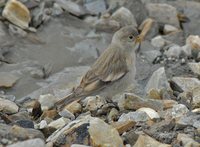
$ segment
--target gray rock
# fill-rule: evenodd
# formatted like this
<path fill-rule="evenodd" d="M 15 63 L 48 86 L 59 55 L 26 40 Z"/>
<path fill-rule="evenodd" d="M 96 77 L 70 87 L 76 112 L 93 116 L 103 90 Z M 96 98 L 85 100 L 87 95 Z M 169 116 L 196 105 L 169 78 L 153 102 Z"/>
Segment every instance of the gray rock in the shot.
<path fill-rule="evenodd" d="M 180 55 L 182 51 L 180 46 L 176 45 L 169 47 L 169 49 L 163 53 L 169 58 L 172 57 L 179 58 Z"/>
<path fill-rule="evenodd" d="M 150 119 L 146 112 L 141 111 L 137 111 L 135 112 L 130 112 L 126 114 L 124 113 L 121 115 L 118 121 L 120 122 L 129 121 L 140 122 L 144 122 Z"/>
<path fill-rule="evenodd" d="M 10 114 L 17 113 L 19 109 L 19 108 L 14 102 L 4 99 L 0 98 L 0 111 L 5 112 L 3 113 Z"/>
<path fill-rule="evenodd" d="M 10 73 L 6 72 L 0 72 L 0 87 L 4 87 L 8 88 L 13 86 L 17 81 L 18 79 L 19 81 L 19 77 L 15 74 L 8 72 Z"/>
<path fill-rule="evenodd" d="M 167 77 L 166 76 L 164 67 L 161 67 L 155 71 L 152 75 L 147 84 L 145 88 L 146 93 L 150 93 L 151 89 L 152 91 L 153 89 L 158 91 L 158 92 L 162 89 L 166 89 L 170 90 L 171 89 L 167 80 Z"/>
<path fill-rule="evenodd" d="M 165 38 L 164 40 L 161 36 L 157 36 L 155 37 L 151 40 L 151 44 L 155 47 L 159 48 L 160 50 L 163 46 L 164 48 L 164 46 L 166 43 Z"/>
<path fill-rule="evenodd" d="M 9 25 L 9 31 L 10 35 L 16 36 L 19 37 L 26 37 L 27 36 L 27 32 L 20 28 L 14 25 L 10 24 Z"/>
<path fill-rule="evenodd" d="M 143 54 L 147 60 L 151 63 L 153 63 L 153 62 L 157 57 L 161 56 L 161 52 L 157 50 L 151 50 L 149 51 L 143 52 Z"/>
<path fill-rule="evenodd" d="M 165 35 L 166 34 L 167 34 L 178 31 L 179 30 L 175 27 L 171 25 L 165 24 L 164 27 L 163 31 Z"/>
<path fill-rule="evenodd" d="M 122 7 L 120 8 L 112 14 L 111 19 L 115 20 L 115 21 L 119 22 L 121 27 L 128 25 L 132 25 L 136 28 L 137 27 L 137 23 L 134 16 L 133 15 L 129 10 L 130 9 L 124 8 L 126 7 Z"/>
<path fill-rule="evenodd" d="M 172 80 L 174 82 L 178 85 L 176 86 L 180 86 L 178 87 L 180 88 L 184 91 L 190 91 L 195 88 L 200 86 L 200 82 L 197 78 L 183 77 L 173 77 Z"/>
<path fill-rule="evenodd" d="M 187 45 L 185 45 L 181 47 L 183 52 L 189 57 L 192 55 L 192 51 L 191 46 L 186 44 Z"/>
<path fill-rule="evenodd" d="M 97 14 L 102 13 L 106 11 L 106 5 L 105 0 L 91 0 L 93 1 L 89 0 L 85 0 L 87 1 L 84 3 L 84 5 L 88 11 L 92 14 Z"/>
<path fill-rule="evenodd" d="M 181 46 L 185 45 L 185 39 L 184 32 L 180 30 L 175 32 L 174 32 L 163 36 L 163 38 L 167 41 L 171 43 L 177 44 L 177 45 Z"/>
<path fill-rule="evenodd" d="M 187 114 L 189 111 L 187 107 L 185 105 L 181 104 L 176 104 L 178 105 L 174 105 L 172 109 L 172 118 L 177 118 L 182 117 L 182 116 Z"/>
<path fill-rule="evenodd" d="M 56 2 L 55 4 L 54 2 L 52 10 L 52 15 L 54 16 L 58 16 L 62 14 L 64 12 L 60 5 L 59 6 Z"/>
<path fill-rule="evenodd" d="M 16 123 L 14 124 L 16 124 L 24 128 L 34 128 L 34 126 L 33 121 L 29 120 L 18 120 L 14 122 Z"/>
<path fill-rule="evenodd" d="M 150 17 L 156 20 L 160 23 L 165 24 L 169 24 L 174 26 L 178 28 L 180 28 L 179 23 L 179 21 L 177 17 L 177 12 L 176 8 L 172 6 L 167 4 L 155 3 L 150 3 L 146 5 L 146 7 L 148 11 Z"/>
<path fill-rule="evenodd" d="M 34 138 L 36 139 L 31 139 L 24 141 L 15 143 L 11 145 L 8 145 L 8 147 L 37 147 L 35 146 L 40 147 L 45 147 L 45 143 L 44 140 L 43 140 L 39 138 Z"/>
<path fill-rule="evenodd" d="M 74 14 L 72 15 L 80 16 L 85 15 L 87 12 L 85 8 L 71 1 L 59 0 L 57 0 L 56 3 L 61 7 L 68 12 Z"/>
<path fill-rule="evenodd" d="M 67 118 L 71 120 L 74 120 L 75 118 L 74 114 L 73 114 L 69 111 L 67 109 L 63 109 L 63 110 L 59 112 L 59 115 L 65 118 Z"/>
<path fill-rule="evenodd" d="M 200 119 L 200 115 L 198 114 L 192 113 L 188 113 L 188 114 L 181 117 L 177 122 L 177 124 L 184 125 L 185 126 L 190 125 L 196 128 L 200 128 L 199 119 Z"/>

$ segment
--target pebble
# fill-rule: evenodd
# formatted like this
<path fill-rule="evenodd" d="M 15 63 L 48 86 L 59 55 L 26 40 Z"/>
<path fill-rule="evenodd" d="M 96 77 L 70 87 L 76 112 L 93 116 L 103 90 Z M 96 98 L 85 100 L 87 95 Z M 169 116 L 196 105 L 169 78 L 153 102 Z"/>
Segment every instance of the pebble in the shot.
<path fill-rule="evenodd" d="M 155 47 L 159 48 L 160 50 L 163 46 L 164 48 L 164 46 L 166 42 L 161 36 L 157 36 L 155 37 L 151 40 L 151 44 Z"/>
<path fill-rule="evenodd" d="M 15 143 L 11 145 L 6 146 L 9 147 L 37 147 L 35 146 L 40 147 L 45 147 L 45 143 L 44 140 L 43 140 L 39 138 L 34 138 L 36 139 L 31 139 L 20 142 Z"/>
<path fill-rule="evenodd" d="M 0 98 L 0 111 L 5 112 L 3 113 L 10 114 L 17 113 L 19 109 L 19 107 L 13 102 L 12 101 Z"/>

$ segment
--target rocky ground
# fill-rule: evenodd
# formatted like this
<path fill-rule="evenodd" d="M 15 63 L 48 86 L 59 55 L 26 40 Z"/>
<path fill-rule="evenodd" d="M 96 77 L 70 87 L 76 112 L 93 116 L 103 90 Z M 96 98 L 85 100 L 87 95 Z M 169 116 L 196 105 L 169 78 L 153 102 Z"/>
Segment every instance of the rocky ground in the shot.
<path fill-rule="evenodd" d="M 129 146 L 140 147 L 153 147 L 157 146 L 168 147 L 200 147 L 200 141 L 200 41 L 200 0 L 95 0 L 4 0 L 0 0 L 0 127 L 0 146 L 18 147 L 33 146 L 43 147 L 60 146 L 84 147 L 88 146 L 117 147 Z M 70 92 L 73 87 L 79 82 L 81 77 L 109 44 L 114 32 L 125 25 L 133 25 L 140 31 L 149 19 L 153 22 L 151 28 L 137 53 L 137 60 L 136 64 L 137 72 L 136 79 L 137 83 L 132 85 L 123 93 L 113 96 L 112 101 L 108 101 L 105 97 L 90 96 L 79 102 L 76 101 L 68 105 L 59 113 L 54 107 L 55 102 Z"/>

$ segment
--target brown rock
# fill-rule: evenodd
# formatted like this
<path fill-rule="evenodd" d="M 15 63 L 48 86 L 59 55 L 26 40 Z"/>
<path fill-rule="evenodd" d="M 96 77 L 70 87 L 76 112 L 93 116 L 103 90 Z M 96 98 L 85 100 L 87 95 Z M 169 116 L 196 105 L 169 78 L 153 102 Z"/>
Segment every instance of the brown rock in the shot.
<path fill-rule="evenodd" d="M 75 101 L 71 103 L 64 107 L 66 108 L 63 109 L 66 109 L 72 113 L 74 114 L 79 113 L 82 111 L 82 106 L 76 101 Z"/>
<path fill-rule="evenodd" d="M 123 133 L 128 131 L 132 128 L 133 128 L 136 123 L 137 122 L 131 121 L 127 121 L 125 122 L 115 122 L 111 124 L 119 133 L 119 134 L 123 134 Z"/>
<path fill-rule="evenodd" d="M 50 110 L 44 111 L 40 118 L 42 119 L 47 118 L 56 119 L 54 118 L 58 117 L 58 112 L 54 109 L 52 110 Z"/>
<path fill-rule="evenodd" d="M 27 29 L 29 27 L 29 23 L 31 19 L 29 10 L 28 10 L 26 6 L 19 1 L 15 0 L 9 0 L 6 5 L 2 13 L 3 17 L 4 17 L 14 24 L 22 28 L 23 29 Z"/>
<path fill-rule="evenodd" d="M 163 100 L 164 108 L 165 109 L 169 109 L 173 107 L 174 105 L 178 104 L 176 101 L 172 100 Z"/>

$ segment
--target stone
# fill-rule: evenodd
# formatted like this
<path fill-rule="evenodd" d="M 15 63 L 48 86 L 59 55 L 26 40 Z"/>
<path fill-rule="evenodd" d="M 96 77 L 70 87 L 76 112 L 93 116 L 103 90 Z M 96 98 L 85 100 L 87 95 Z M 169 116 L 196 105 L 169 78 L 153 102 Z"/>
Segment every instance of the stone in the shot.
<path fill-rule="evenodd" d="M 146 3 L 146 7 L 150 17 L 158 21 L 159 23 L 172 25 L 178 28 L 180 28 L 179 23 L 179 21 L 177 17 L 177 12 L 176 8 L 172 6 L 167 4 L 157 3 L 148 3 L 147 5 Z"/>
<path fill-rule="evenodd" d="M 173 100 L 163 100 L 164 108 L 165 109 L 169 109 L 173 107 L 173 106 L 178 104 L 179 103 Z"/>
<path fill-rule="evenodd" d="M 19 108 L 14 102 L 4 99 L 0 98 L 0 111 L 5 112 L 3 113 L 10 114 L 17 113 L 19 109 Z"/>
<path fill-rule="evenodd" d="M 126 114 L 124 113 L 121 115 L 118 121 L 119 122 L 133 121 L 136 122 L 145 122 L 149 120 L 150 119 L 146 112 L 138 111 L 134 112 L 130 112 Z"/>
<path fill-rule="evenodd" d="M 62 127 L 70 122 L 70 119 L 69 119 L 62 117 L 58 119 L 53 121 L 48 124 L 49 127 L 53 127 L 57 129 L 62 128 Z"/>
<path fill-rule="evenodd" d="M 77 144 L 72 144 L 71 147 L 91 147 L 89 146 Z"/>
<path fill-rule="evenodd" d="M 165 35 L 173 32 L 179 31 L 177 28 L 171 25 L 165 24 L 164 27 L 163 31 Z"/>
<path fill-rule="evenodd" d="M 26 37 L 27 36 L 27 32 L 20 28 L 20 27 L 10 24 L 9 25 L 9 33 L 12 37 L 13 36 Z"/>
<path fill-rule="evenodd" d="M 179 118 L 184 115 L 188 113 L 189 111 L 187 107 L 185 105 L 181 104 L 176 104 L 178 105 L 174 105 L 172 109 L 172 113 L 171 111 L 172 115 L 172 118 Z"/>
<path fill-rule="evenodd" d="M 146 85 L 145 90 L 148 95 L 153 89 L 157 91 L 159 92 L 157 93 L 159 93 L 161 89 L 165 89 L 169 90 L 171 89 L 166 76 L 164 67 L 161 67 L 155 71 L 150 78 L 147 84 Z"/>
<path fill-rule="evenodd" d="M 83 106 L 85 106 L 84 110 L 85 108 L 85 110 L 94 111 L 100 108 L 107 103 L 105 98 L 97 95 L 98 96 L 92 96 L 86 97 L 83 101 Z"/>
<path fill-rule="evenodd" d="M 166 40 L 167 44 L 176 44 L 180 46 L 186 45 L 185 44 L 185 39 L 184 32 L 181 30 L 179 30 L 174 32 L 161 36 Z"/>
<path fill-rule="evenodd" d="M 0 72 L 0 87 L 3 87 L 8 88 L 14 86 L 14 85 L 17 81 L 18 79 L 19 81 L 19 77 L 14 74 L 9 72 L 10 73 L 4 72 Z"/>
<path fill-rule="evenodd" d="M 155 119 L 160 118 L 159 114 L 154 110 L 150 108 L 147 108 L 143 107 L 137 110 L 138 111 L 145 112 L 150 118 L 151 119 Z"/>
<path fill-rule="evenodd" d="M 195 147 L 199 147 L 200 145 L 200 143 L 196 142 L 194 139 L 190 138 L 187 134 L 179 133 L 178 132 L 177 139 L 180 143 L 181 142 L 182 145 L 186 147 L 191 147 L 189 146 Z"/>
<path fill-rule="evenodd" d="M 186 91 L 190 91 L 195 88 L 200 86 L 200 82 L 197 78 L 183 77 L 173 77 L 172 80 L 181 90 Z"/>
<path fill-rule="evenodd" d="M 40 95 L 40 96 L 38 100 L 40 102 L 42 110 L 48 110 L 54 107 L 55 102 L 59 100 L 54 96 L 51 94 L 46 94 L 44 95 Z"/>
<path fill-rule="evenodd" d="M 91 138 L 92 146 L 116 146 L 123 147 L 123 142 L 116 129 L 111 126 L 107 124 L 102 120 L 98 118 L 95 118 L 90 121 L 89 132 Z"/>
<path fill-rule="evenodd" d="M 91 0 L 93 1 L 88 0 L 88 1 L 84 3 L 84 5 L 88 11 L 92 14 L 97 14 L 97 16 L 100 12 L 101 14 L 106 11 L 106 2 L 103 0 Z"/>
<path fill-rule="evenodd" d="M 181 51 L 181 47 L 177 45 L 176 45 L 169 47 L 169 49 L 163 53 L 169 58 L 172 57 L 179 58 L 180 55 L 182 50 Z"/>
<path fill-rule="evenodd" d="M 15 121 L 15 124 L 19 125 L 20 127 L 27 128 L 34 128 L 34 124 L 33 121 L 29 120 L 24 120 L 23 119 Z"/>
<path fill-rule="evenodd" d="M 197 35 L 190 35 L 186 40 L 186 44 L 187 44 L 191 46 L 192 50 L 198 50 L 199 52 L 200 46 L 200 37 Z"/>
<path fill-rule="evenodd" d="M 132 121 L 126 121 L 122 122 L 114 122 L 110 124 L 115 128 L 116 128 L 116 129 L 119 133 L 120 134 L 124 134 L 122 133 L 126 132 L 130 130 L 135 126 L 136 122 Z"/>
<path fill-rule="evenodd" d="M 125 93 L 127 94 L 124 94 L 121 98 L 118 103 L 118 105 L 123 111 L 123 109 L 130 110 L 136 110 L 143 107 L 148 107 L 153 109 L 157 111 L 162 110 L 163 110 L 163 102 L 158 100 L 143 98 L 140 97 L 134 94 L 130 93 Z"/>
<path fill-rule="evenodd" d="M 52 15 L 54 16 L 58 16 L 62 14 L 64 12 L 60 5 L 59 5 L 56 3 L 54 3 L 52 9 Z"/>
<path fill-rule="evenodd" d="M 74 120 L 75 118 L 74 114 L 73 114 L 69 111 L 67 109 L 63 109 L 63 110 L 59 112 L 59 115 L 65 118 L 67 118 L 71 120 Z"/>
<path fill-rule="evenodd" d="M 181 48 L 184 53 L 189 57 L 192 55 L 192 51 L 191 46 L 186 44 L 187 45 L 182 46 Z"/>
<path fill-rule="evenodd" d="M 157 57 L 161 56 L 161 52 L 157 50 L 149 50 L 151 51 L 147 51 L 143 52 L 143 54 L 147 60 L 151 63 L 153 63 Z"/>
<path fill-rule="evenodd" d="M 189 126 L 188 125 L 195 127 L 196 128 L 200 128 L 200 122 L 199 124 L 200 115 L 195 113 L 189 113 L 185 115 L 184 115 L 179 119 L 175 122 L 179 125 L 185 126 Z"/>
<path fill-rule="evenodd" d="M 58 117 L 58 112 L 54 109 L 50 110 L 47 110 L 43 111 L 43 112 L 40 118 L 41 119 L 47 118 L 54 119 Z"/>
<path fill-rule="evenodd" d="M 39 138 L 34 138 L 36 139 L 31 139 L 20 142 L 15 143 L 7 146 L 10 147 L 19 147 L 17 146 L 22 147 L 37 147 L 35 146 L 40 147 L 45 147 L 45 143 L 44 140 L 43 140 Z"/>
<path fill-rule="evenodd" d="M 14 24 L 18 26 L 23 29 L 27 29 L 29 27 L 29 23 L 31 19 L 29 10 L 28 9 L 24 4 L 19 1 L 15 0 L 9 0 L 6 4 L 6 5 L 2 13 L 3 17 L 4 17 Z"/>
<path fill-rule="evenodd" d="M 112 108 L 109 113 L 107 118 L 109 122 L 111 122 L 117 120 L 119 113 L 119 112 L 116 108 Z"/>
<path fill-rule="evenodd" d="M 139 137 L 137 141 L 134 145 L 133 147 L 153 147 L 157 146 L 158 147 L 173 147 L 171 145 L 167 144 L 162 144 L 164 143 L 159 142 L 153 138 L 149 137 L 151 136 L 145 135 L 139 135 Z"/>
<path fill-rule="evenodd" d="M 42 120 L 39 124 L 39 129 L 43 129 L 47 127 L 47 121 L 46 120 Z"/>
<path fill-rule="evenodd" d="M 200 90 L 199 92 L 200 88 L 200 87 L 198 87 L 194 88 L 191 92 L 192 92 L 192 104 L 194 108 L 199 108 L 200 104 Z"/>
<path fill-rule="evenodd" d="M 192 71 L 194 73 L 198 75 L 200 75 L 200 63 L 196 63 L 194 62 L 192 63 L 188 63 L 188 65 Z"/>
<path fill-rule="evenodd" d="M 74 15 L 78 16 L 82 16 L 86 14 L 87 12 L 85 8 L 71 1 L 59 0 L 57 0 L 56 3 L 61 7 L 68 12 L 73 14 Z"/>
<path fill-rule="evenodd" d="M 81 104 L 76 101 L 73 102 L 65 106 L 64 109 L 66 109 L 72 113 L 72 114 L 76 114 L 81 112 L 82 111 L 82 107 Z"/>
<path fill-rule="evenodd" d="M 164 46 L 166 43 L 166 42 L 161 36 L 157 36 L 155 37 L 151 40 L 151 44 L 155 47 L 159 48 L 160 50 L 163 46 L 164 48 Z"/>
<path fill-rule="evenodd" d="M 133 15 L 130 11 L 130 10 L 124 7 L 119 8 L 117 11 L 114 12 L 110 18 L 111 19 L 115 20 L 115 21 L 119 22 L 121 27 L 129 25 L 133 25 L 136 29 L 137 27 L 137 23 Z"/>

